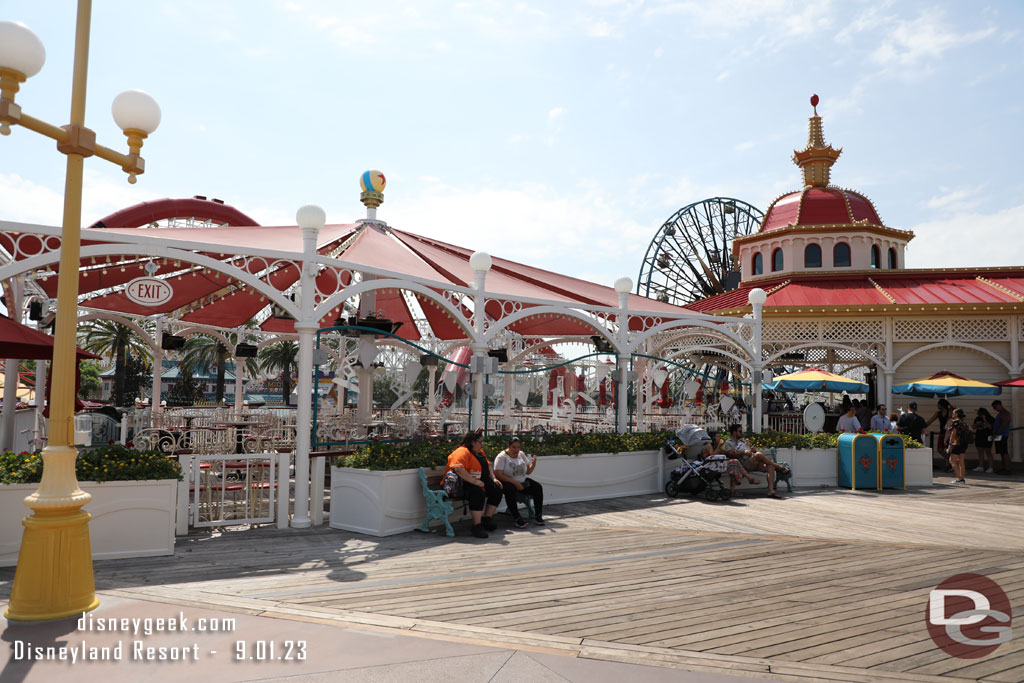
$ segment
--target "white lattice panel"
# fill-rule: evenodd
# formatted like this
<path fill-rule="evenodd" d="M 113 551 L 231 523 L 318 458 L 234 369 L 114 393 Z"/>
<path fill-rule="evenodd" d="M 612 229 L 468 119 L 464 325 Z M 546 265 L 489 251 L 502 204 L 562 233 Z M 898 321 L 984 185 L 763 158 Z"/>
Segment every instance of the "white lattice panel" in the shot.
<path fill-rule="evenodd" d="M 764 341 L 810 341 L 819 339 L 818 321 L 769 321 L 764 323 L 763 332 Z"/>
<path fill-rule="evenodd" d="M 884 331 L 882 320 L 837 320 L 821 322 L 822 338 L 826 340 L 843 341 L 877 341 L 882 339 Z"/>
<path fill-rule="evenodd" d="M 986 341 L 1006 341 L 1009 337 L 1008 323 L 1005 319 L 993 318 L 968 318 L 952 320 L 952 337 L 957 340 Z"/>
<path fill-rule="evenodd" d="M 906 319 L 894 321 L 894 341 L 940 341 L 949 338 L 949 321 L 938 319 Z"/>

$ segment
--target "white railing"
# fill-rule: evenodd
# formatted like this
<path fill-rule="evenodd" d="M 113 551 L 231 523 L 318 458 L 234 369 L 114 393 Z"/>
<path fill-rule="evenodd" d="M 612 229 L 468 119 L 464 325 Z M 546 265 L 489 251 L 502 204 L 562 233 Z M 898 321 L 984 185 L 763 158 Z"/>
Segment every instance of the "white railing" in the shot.
<path fill-rule="evenodd" d="M 808 433 L 804 421 L 802 414 L 786 415 L 776 415 L 768 414 L 768 430 L 798 434 L 803 434 Z"/>
<path fill-rule="evenodd" d="M 183 473 L 183 480 L 179 486 L 178 509 L 178 534 L 186 534 L 188 525 L 198 528 L 219 526 L 272 523 L 276 521 L 279 528 L 287 528 L 290 483 L 289 474 L 289 453 L 280 453 L 199 455 L 182 453 L 178 457 Z"/>

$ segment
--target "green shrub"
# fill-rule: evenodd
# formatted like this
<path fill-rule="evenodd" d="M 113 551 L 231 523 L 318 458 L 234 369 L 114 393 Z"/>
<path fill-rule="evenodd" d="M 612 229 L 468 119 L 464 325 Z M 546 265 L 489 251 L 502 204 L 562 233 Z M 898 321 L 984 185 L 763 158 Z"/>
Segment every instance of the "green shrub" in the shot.
<path fill-rule="evenodd" d="M 657 433 L 631 434 L 598 433 L 588 434 L 571 433 L 521 437 L 524 451 L 531 455 L 577 455 L 585 453 L 617 453 L 659 449 L 671 435 L 668 431 Z M 450 453 L 460 444 L 460 440 L 446 441 L 414 442 L 401 444 L 379 443 L 369 445 L 350 456 L 336 458 L 334 464 L 338 466 L 375 470 L 394 470 L 424 467 L 444 466 Z M 507 446 L 507 437 L 496 436 L 484 438 L 484 451 L 491 459 Z"/>
<path fill-rule="evenodd" d="M 133 481 L 138 480 L 183 479 L 178 462 L 157 451 L 143 451 L 117 444 L 81 451 L 76 459 L 76 476 L 79 481 Z M 6 484 L 27 483 L 38 483 L 42 477 L 43 464 L 41 454 L 5 452 L 0 453 L 0 483 Z"/>
<path fill-rule="evenodd" d="M 764 450 L 771 447 L 779 448 L 810 449 L 824 449 L 837 448 L 839 434 L 820 433 L 816 434 L 797 434 L 781 432 L 764 432 L 760 434 L 750 434 L 744 435 L 754 449 Z M 900 434 L 891 434 L 902 439 L 907 449 L 922 448 L 921 443 L 907 436 Z M 722 437 L 727 438 L 727 434 Z"/>
<path fill-rule="evenodd" d="M 577 455 L 587 453 L 622 453 L 659 449 L 668 438 L 675 438 L 672 432 L 624 434 L 608 433 L 576 434 L 571 433 L 521 437 L 524 451 L 531 455 Z M 440 467 L 446 464 L 448 455 L 459 445 L 460 440 L 395 443 L 376 443 L 365 446 L 354 454 L 334 459 L 333 465 L 370 470 L 397 470 L 424 467 Z M 765 450 L 769 448 L 826 449 L 837 447 L 839 434 L 795 434 L 779 432 L 766 432 L 761 434 L 747 434 L 745 437 L 755 449 Z M 484 438 L 484 451 L 492 460 L 507 444 L 507 437 L 493 436 Z M 921 444 L 905 436 L 896 434 L 904 440 L 907 448 L 920 448 Z M 728 434 L 721 434 L 722 439 L 728 438 Z"/>

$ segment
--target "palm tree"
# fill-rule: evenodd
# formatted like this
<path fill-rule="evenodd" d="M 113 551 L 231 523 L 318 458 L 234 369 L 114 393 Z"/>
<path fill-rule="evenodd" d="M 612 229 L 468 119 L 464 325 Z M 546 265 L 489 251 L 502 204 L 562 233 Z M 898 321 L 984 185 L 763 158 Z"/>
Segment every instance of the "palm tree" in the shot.
<path fill-rule="evenodd" d="M 298 370 L 297 361 L 298 343 L 293 341 L 282 341 L 267 346 L 259 351 L 259 368 L 268 373 L 281 372 L 282 386 L 282 397 L 284 404 L 288 405 L 291 389 L 291 382 L 292 372 Z"/>
<path fill-rule="evenodd" d="M 109 320 L 95 320 L 84 323 L 78 330 L 79 345 L 84 349 L 102 355 L 113 356 L 115 361 L 115 370 L 113 400 L 115 406 L 124 405 L 125 383 L 125 368 L 127 356 L 131 353 L 147 362 L 151 361 L 152 355 L 150 346 L 134 329 L 122 323 Z M 141 321 L 141 325 L 146 328 L 149 321 Z"/>
<path fill-rule="evenodd" d="M 226 369 L 227 349 L 221 341 L 205 334 L 196 334 L 191 336 L 186 340 L 182 349 L 182 359 L 179 365 L 182 371 L 193 375 L 197 371 L 203 374 L 207 374 L 211 367 L 216 367 L 216 391 L 215 402 L 220 403 L 224 397 Z"/>

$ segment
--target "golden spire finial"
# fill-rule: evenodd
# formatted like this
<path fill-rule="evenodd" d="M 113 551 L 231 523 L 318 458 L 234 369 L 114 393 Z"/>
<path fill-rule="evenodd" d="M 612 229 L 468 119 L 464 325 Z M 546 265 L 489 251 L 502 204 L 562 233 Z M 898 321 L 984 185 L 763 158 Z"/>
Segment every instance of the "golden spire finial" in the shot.
<path fill-rule="evenodd" d="M 816 110 L 819 99 L 815 93 L 810 100 L 813 110 L 813 115 L 809 120 L 809 135 L 807 144 L 804 150 L 794 152 L 793 160 L 803 171 L 805 186 L 824 187 L 829 184 L 830 169 L 841 154 L 842 149 L 836 150 L 830 145 L 826 145 L 824 140 L 821 119 Z"/>

